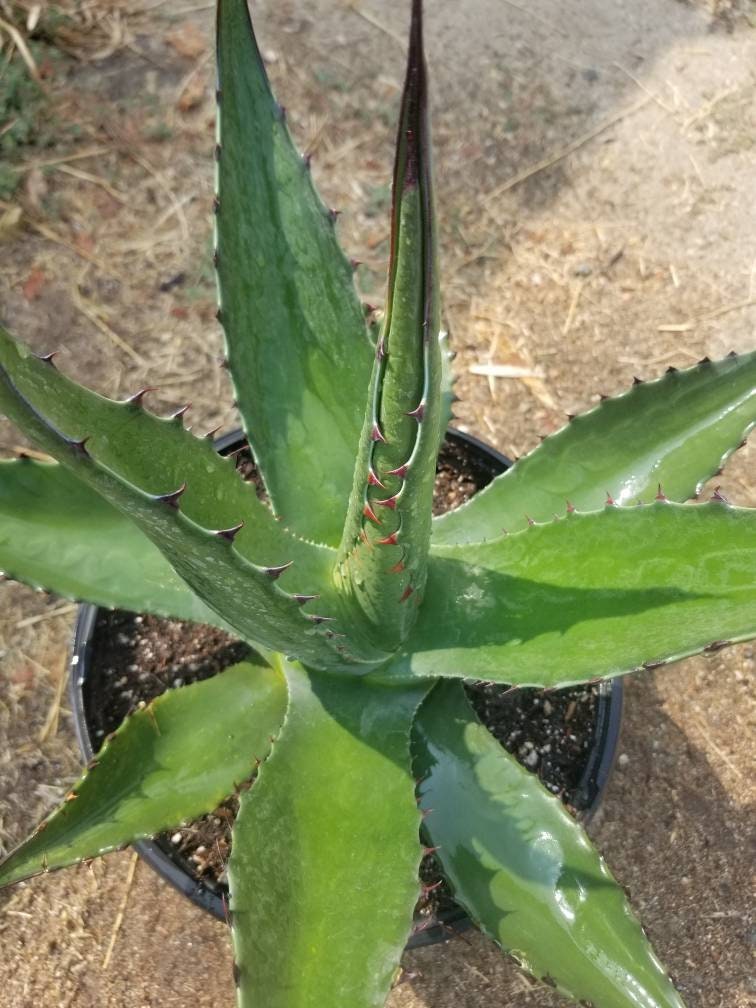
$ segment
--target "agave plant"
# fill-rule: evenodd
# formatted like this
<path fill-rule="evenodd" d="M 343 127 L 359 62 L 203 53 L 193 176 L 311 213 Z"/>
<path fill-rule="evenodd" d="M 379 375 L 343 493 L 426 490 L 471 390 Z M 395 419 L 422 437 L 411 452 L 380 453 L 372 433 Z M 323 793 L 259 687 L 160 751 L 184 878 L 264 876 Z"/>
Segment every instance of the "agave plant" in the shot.
<path fill-rule="evenodd" d="M 244 781 L 229 867 L 230 909 L 239 1005 L 261 1008 L 356 1008 L 383 1005 L 411 927 L 423 846 L 433 846 L 455 897 L 478 925 L 535 976 L 595 1008 L 680 1008 L 682 1002 L 600 856 L 563 805 L 496 743 L 466 701 L 464 679 L 553 688 L 652 667 L 756 634 L 756 512 L 732 507 L 722 498 L 687 504 L 754 424 L 756 355 L 729 358 L 666 374 L 578 417 L 461 508 L 432 521 L 431 495 L 449 399 L 442 346 L 420 0 L 415 0 L 396 154 L 387 304 L 380 331 L 371 334 L 334 232 L 334 217 L 319 200 L 267 80 L 244 0 L 221 0 L 218 13 L 219 129 L 215 210 L 220 312 L 238 404 L 271 504 L 263 503 L 230 462 L 183 426 L 183 411 L 164 419 L 145 410 L 141 391 L 125 402 L 107 400 L 66 378 L 53 363 L 0 331 L 0 407 L 54 462 L 13 459 L 0 463 L 0 563 L 11 577 L 95 604 L 217 624 L 252 645 L 255 656 L 206 681 L 171 691 L 133 714 L 109 739 L 67 799 L 0 867 L 0 886 L 89 858 L 209 812 Z"/>

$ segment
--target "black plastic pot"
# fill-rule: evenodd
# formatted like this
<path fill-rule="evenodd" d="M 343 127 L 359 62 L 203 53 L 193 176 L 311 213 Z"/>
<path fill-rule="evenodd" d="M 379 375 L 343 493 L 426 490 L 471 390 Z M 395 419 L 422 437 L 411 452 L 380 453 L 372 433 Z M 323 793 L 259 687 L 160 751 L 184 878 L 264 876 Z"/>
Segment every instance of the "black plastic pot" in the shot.
<path fill-rule="evenodd" d="M 572 799 L 582 821 L 586 823 L 595 815 L 603 798 L 615 762 L 622 718 L 623 694 L 622 678 L 601 682 L 596 706 L 592 740 L 584 772 Z M 199 907 L 221 920 L 227 919 L 225 896 L 222 887 L 193 878 L 189 864 L 173 848 L 168 841 L 159 839 L 137 842 L 134 846 L 140 855 L 158 874 Z M 96 606 L 84 605 L 80 607 L 75 632 L 71 665 L 70 698 L 79 745 L 85 760 L 90 761 L 94 751 L 85 711 L 85 699 L 91 662 L 92 640 L 98 613 Z M 449 428 L 446 440 L 463 449 L 486 482 L 512 465 L 507 458 L 471 435 Z M 441 914 L 438 923 L 419 931 L 409 939 L 408 949 L 438 942 L 470 926 L 470 920 L 460 907 Z M 243 436 L 237 430 L 217 440 L 216 447 L 221 454 L 227 454 L 243 444 Z"/>

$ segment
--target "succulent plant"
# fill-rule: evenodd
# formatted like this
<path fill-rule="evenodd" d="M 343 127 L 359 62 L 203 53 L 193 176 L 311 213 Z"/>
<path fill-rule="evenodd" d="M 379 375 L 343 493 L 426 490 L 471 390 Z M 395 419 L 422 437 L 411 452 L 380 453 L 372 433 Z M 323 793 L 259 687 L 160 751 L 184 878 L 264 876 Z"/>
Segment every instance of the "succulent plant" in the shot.
<path fill-rule="evenodd" d="M 448 417 L 449 391 L 440 319 L 421 3 L 415 0 L 394 175 L 387 305 L 379 331 L 368 327 L 348 262 L 337 245 L 333 215 L 321 204 L 268 83 L 243 0 L 220 0 L 216 234 L 220 311 L 238 406 L 271 504 L 264 503 L 211 442 L 184 429 L 183 411 L 164 419 L 145 410 L 142 391 L 120 403 L 84 389 L 0 329 L 0 407 L 53 462 L 22 458 L 0 462 L 0 563 L 9 576 L 78 600 L 219 625 L 253 646 L 253 657 L 204 682 L 171 691 L 133 713 L 111 737 L 62 805 L 0 865 L 0 886 L 89 858 L 209 812 L 244 782 L 229 868 L 230 905 L 239 1005 L 263 1008 L 358 1008 L 383 1004 L 411 928 L 423 848 L 433 847 L 455 897 L 479 926 L 530 973 L 594 1008 L 678 1008 L 683 1004 L 604 862 L 564 806 L 494 740 L 465 699 L 464 679 L 551 688 L 629 673 L 756 635 L 756 511 L 733 507 L 721 497 L 687 504 L 752 427 L 756 413 L 756 354 L 700 363 L 630 390 L 571 421 L 459 510 L 431 519 L 435 463 Z"/>

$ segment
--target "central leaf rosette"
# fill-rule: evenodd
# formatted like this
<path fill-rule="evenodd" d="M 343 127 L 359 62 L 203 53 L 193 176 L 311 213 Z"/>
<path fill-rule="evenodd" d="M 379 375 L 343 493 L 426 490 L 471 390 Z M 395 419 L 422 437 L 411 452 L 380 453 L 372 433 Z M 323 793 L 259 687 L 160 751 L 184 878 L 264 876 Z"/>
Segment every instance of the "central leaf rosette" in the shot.
<path fill-rule="evenodd" d="M 384 320 L 375 350 L 375 360 L 348 513 L 337 568 L 337 581 L 344 594 L 351 624 L 373 644 L 392 652 L 405 640 L 416 618 L 426 583 L 436 459 L 443 430 L 439 291 L 431 173 L 426 74 L 420 17 L 413 20 L 394 171 L 391 246 L 388 293 Z"/>

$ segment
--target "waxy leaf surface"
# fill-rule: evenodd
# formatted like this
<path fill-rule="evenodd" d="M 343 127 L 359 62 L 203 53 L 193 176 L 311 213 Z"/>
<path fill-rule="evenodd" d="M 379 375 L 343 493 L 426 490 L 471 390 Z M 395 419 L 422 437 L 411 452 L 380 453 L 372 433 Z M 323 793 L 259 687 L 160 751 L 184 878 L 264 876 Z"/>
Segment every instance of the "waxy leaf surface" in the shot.
<path fill-rule="evenodd" d="M 0 865 L 0 887 L 46 870 L 58 868 L 104 853 L 211 811 L 252 775 L 270 748 L 270 737 L 279 730 L 286 708 L 286 686 L 280 673 L 264 665 L 243 661 L 213 678 L 166 693 L 130 716 L 106 742 L 86 773 L 60 808 Z"/>
<path fill-rule="evenodd" d="M 712 362 L 705 361 L 685 371 L 671 371 L 657 381 L 637 384 L 624 395 L 606 400 L 586 414 L 578 416 L 472 498 L 469 503 L 433 521 L 433 542 L 438 545 L 485 541 L 525 527 L 528 518 L 541 522 L 563 512 L 567 499 L 580 510 L 597 509 L 609 493 L 617 504 L 646 503 L 655 497 L 659 483 L 668 499 L 682 502 L 696 495 L 706 480 L 716 472 L 756 422 L 756 352 Z"/>
<path fill-rule="evenodd" d="M 756 510 L 738 509 L 719 503 L 681 505 L 662 502 L 635 508 L 606 507 L 602 512 L 575 514 L 485 544 L 433 548 L 425 600 L 404 652 L 389 665 L 388 673 L 477 678 L 513 684 L 552 687 L 621 674 L 756 636 Z"/>
<path fill-rule="evenodd" d="M 218 6 L 219 128 L 216 217 L 217 263 L 222 323 L 226 338 L 230 370 L 244 424 L 277 514 L 302 537 L 336 546 L 340 542 L 374 356 L 349 265 L 337 243 L 333 218 L 314 191 L 307 162 L 294 149 L 282 108 L 274 101 L 252 29 L 245 0 L 221 0 Z"/>
<path fill-rule="evenodd" d="M 480 927 L 528 971 L 581 1003 L 604 1008 L 683 1008 L 683 1004 L 643 934 L 622 891 L 582 829 L 555 796 L 503 749 L 476 717 L 459 683 L 439 683 L 421 707 L 413 730 L 413 749 L 422 807 L 432 809 L 424 824 L 456 899 Z"/>
<path fill-rule="evenodd" d="M 181 419 L 160 418 L 145 410 L 141 395 L 132 401 L 117 402 L 98 395 L 66 377 L 52 364 L 40 359 L 23 343 L 14 339 L 0 325 L 0 364 L 8 373 L 17 391 L 58 430 L 73 440 L 86 439 L 87 450 L 119 478 L 152 495 L 168 494 L 186 487 L 176 501 L 184 515 L 204 528 L 225 529 L 244 523 L 233 544 L 244 557 L 257 565 L 274 566 L 294 562 L 279 582 L 293 592 L 316 592 L 327 586 L 335 553 L 306 543 L 289 533 L 236 470 L 234 460 L 218 456 L 210 438 L 198 438 L 184 428 Z"/>
<path fill-rule="evenodd" d="M 23 459 L 0 462 L 0 567 L 9 577 L 78 601 L 175 618 L 224 625 L 222 620 L 197 597 L 140 529 L 60 464 Z"/>
<path fill-rule="evenodd" d="M 426 686 L 391 688 L 361 680 L 306 673 L 300 666 L 287 665 L 289 704 L 286 720 L 252 789 L 244 795 L 234 827 L 229 876 L 239 1006 L 246 1008 L 382 1008 L 411 927 L 413 910 L 418 894 L 419 818 L 408 757 L 411 722 Z"/>
<path fill-rule="evenodd" d="M 278 571 L 258 566 L 244 557 L 234 546 L 235 529 L 220 532 L 200 526 L 178 507 L 133 485 L 103 465 L 92 453 L 89 442 L 82 442 L 58 429 L 18 388 L 4 363 L 0 363 L 0 409 L 45 451 L 64 464 L 79 478 L 137 524 L 166 557 L 176 571 L 198 595 L 240 635 L 251 643 L 267 649 L 284 651 L 308 660 L 317 667 L 351 667 L 357 660 L 345 646 L 330 639 L 331 630 L 302 612 L 299 598 L 284 591 L 276 584 Z M 22 365 L 24 358 L 21 347 L 12 347 Z M 66 426 L 69 432 L 76 420 L 68 420 Z"/>

